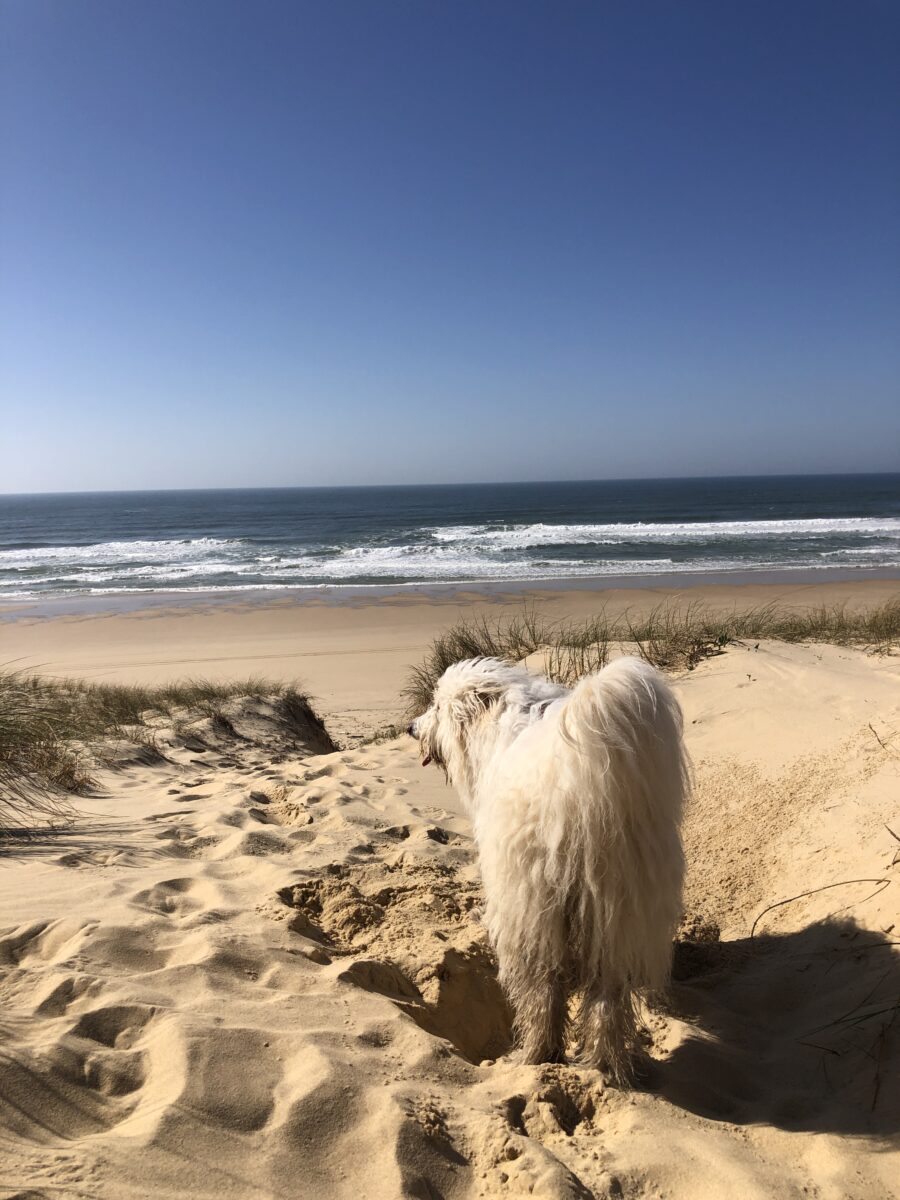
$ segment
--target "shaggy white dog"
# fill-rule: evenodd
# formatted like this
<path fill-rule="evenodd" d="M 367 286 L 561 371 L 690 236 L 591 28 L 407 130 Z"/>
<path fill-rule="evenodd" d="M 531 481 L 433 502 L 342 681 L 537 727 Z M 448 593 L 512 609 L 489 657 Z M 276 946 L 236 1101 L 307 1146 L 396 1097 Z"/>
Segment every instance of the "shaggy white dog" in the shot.
<path fill-rule="evenodd" d="M 625 1083 L 631 1076 L 639 1002 L 644 994 L 665 986 L 669 976 L 673 934 L 681 915 L 684 862 L 679 828 L 688 781 L 680 708 L 666 681 L 650 665 L 633 658 L 621 658 L 570 690 L 495 659 L 478 658 L 451 665 L 436 684 L 431 707 L 408 728 L 421 744 L 424 760 L 441 766 L 460 793 L 472 817 L 485 892 L 485 922 L 499 961 L 500 979 L 514 1011 L 516 1031 L 526 1062 L 560 1061 L 564 1054 L 569 990 L 583 993 L 578 1022 L 579 1057 Z"/>

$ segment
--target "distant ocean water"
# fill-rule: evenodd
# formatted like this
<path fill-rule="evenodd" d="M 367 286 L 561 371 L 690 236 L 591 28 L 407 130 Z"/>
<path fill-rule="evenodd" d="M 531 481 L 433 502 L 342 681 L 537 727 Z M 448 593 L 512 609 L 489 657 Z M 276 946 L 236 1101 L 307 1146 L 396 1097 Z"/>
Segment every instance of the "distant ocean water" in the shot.
<path fill-rule="evenodd" d="M 331 586 L 548 580 L 745 571 L 900 568 L 900 475 L 888 475 L 395 487 L 146 492 L 0 496 L 0 598 L 176 591 L 224 591 Z"/>

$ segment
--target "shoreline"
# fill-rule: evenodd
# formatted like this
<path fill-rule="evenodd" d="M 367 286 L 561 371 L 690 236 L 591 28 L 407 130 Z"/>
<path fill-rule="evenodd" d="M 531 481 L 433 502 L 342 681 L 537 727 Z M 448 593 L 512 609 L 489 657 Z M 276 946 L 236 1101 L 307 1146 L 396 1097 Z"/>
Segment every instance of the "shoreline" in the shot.
<path fill-rule="evenodd" d="M 726 587 L 811 586 L 894 581 L 900 586 L 900 566 L 876 568 L 809 568 L 619 575 L 601 575 L 532 580 L 502 580 L 365 584 L 335 584 L 209 589 L 177 589 L 0 598 L 0 624 L 19 620 L 133 614 L 168 608 L 206 607 L 213 610 L 238 606 L 279 607 L 288 606 L 342 606 L 357 607 L 390 601 L 415 602 L 467 601 L 476 598 L 487 604 L 512 598 L 586 592 L 600 595 L 607 591 L 674 591 Z"/>
<path fill-rule="evenodd" d="M 160 594 L 127 607 L 92 604 L 41 606 L 0 613 L 0 665 L 44 675 L 153 686 L 191 677 L 218 681 L 264 677 L 296 684 L 312 695 L 338 738 L 362 736 L 397 722 L 404 711 L 401 693 L 410 669 L 422 661 L 433 639 L 461 620 L 500 620 L 529 608 L 550 622 L 580 621 L 605 610 L 614 618 L 628 611 L 641 616 L 663 603 L 701 604 L 721 611 L 775 604 L 799 609 L 827 605 L 876 608 L 900 596 L 899 579 L 862 578 L 857 571 L 851 580 L 803 582 L 794 575 L 776 582 L 688 582 L 677 588 L 644 578 L 627 586 L 501 589 L 445 588 L 328 598 L 238 594 L 180 598 Z"/>

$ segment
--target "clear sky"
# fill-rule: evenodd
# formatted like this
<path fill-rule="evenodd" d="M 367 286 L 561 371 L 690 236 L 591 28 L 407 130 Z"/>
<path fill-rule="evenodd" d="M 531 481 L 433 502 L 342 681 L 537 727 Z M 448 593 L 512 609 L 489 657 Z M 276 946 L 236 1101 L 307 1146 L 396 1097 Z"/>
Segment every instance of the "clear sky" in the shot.
<path fill-rule="evenodd" d="M 897 0 L 594 0 L 364 0 L 1 0 L 0 127 L 0 491 L 669 476 L 703 474 L 900 469 L 900 11 Z"/>

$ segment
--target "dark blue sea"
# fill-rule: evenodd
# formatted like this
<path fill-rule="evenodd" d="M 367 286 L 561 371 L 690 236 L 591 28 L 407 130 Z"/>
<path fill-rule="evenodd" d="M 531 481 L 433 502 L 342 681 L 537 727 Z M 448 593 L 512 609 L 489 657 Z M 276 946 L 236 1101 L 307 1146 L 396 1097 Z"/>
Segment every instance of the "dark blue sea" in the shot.
<path fill-rule="evenodd" d="M 719 572 L 827 571 L 900 568 L 900 474 L 886 475 L 428 486 L 56 494 L 0 497 L 0 598 L 175 591 L 206 592 L 310 587 L 569 580 Z"/>

